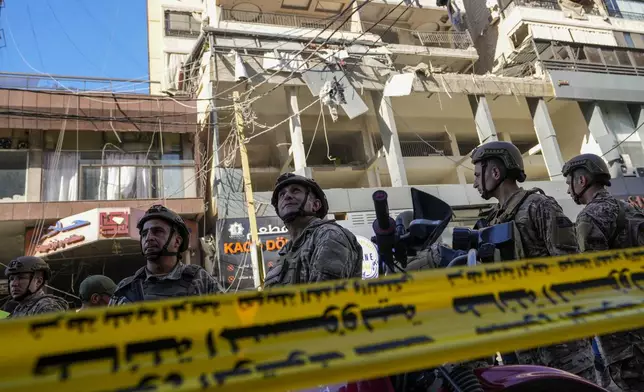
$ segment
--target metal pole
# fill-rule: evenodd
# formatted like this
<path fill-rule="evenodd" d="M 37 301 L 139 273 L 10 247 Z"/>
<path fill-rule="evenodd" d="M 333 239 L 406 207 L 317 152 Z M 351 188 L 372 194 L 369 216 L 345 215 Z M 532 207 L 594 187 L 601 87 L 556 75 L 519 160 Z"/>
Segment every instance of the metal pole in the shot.
<path fill-rule="evenodd" d="M 242 166 L 245 192 L 251 235 L 251 259 L 253 266 L 253 275 L 255 287 L 261 290 L 264 282 L 264 269 L 263 260 L 256 219 L 254 199 L 253 195 L 249 164 L 244 133 L 244 122 L 241 105 L 239 101 L 239 92 L 234 91 L 233 96 L 236 132 L 238 137 Z"/>

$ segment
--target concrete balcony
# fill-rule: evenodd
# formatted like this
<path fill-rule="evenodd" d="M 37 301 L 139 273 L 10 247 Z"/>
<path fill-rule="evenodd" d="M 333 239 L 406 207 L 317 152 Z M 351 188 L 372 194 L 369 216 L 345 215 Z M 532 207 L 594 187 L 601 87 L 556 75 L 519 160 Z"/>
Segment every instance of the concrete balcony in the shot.
<path fill-rule="evenodd" d="M 225 8 L 221 10 L 221 21 L 228 21 L 257 24 L 305 28 L 322 29 L 326 27 L 332 31 L 337 28 L 340 31 L 351 31 L 351 22 L 342 23 L 343 18 L 335 22 L 331 22 L 338 16 L 333 15 L 328 18 L 315 17 L 304 15 L 281 13 L 257 12 L 236 10 Z"/>

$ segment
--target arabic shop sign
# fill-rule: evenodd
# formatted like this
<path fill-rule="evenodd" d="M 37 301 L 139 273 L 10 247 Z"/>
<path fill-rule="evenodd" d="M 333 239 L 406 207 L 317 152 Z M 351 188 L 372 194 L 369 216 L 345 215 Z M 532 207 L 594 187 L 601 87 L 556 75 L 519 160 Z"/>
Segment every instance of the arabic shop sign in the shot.
<path fill-rule="evenodd" d="M 217 225 L 219 256 L 219 269 L 222 280 L 225 287 L 231 287 L 232 291 L 254 288 L 253 273 L 250 254 L 251 243 L 250 226 L 247 218 L 218 220 Z M 264 270 L 267 271 L 274 266 L 279 257 L 278 252 L 288 241 L 288 231 L 279 218 L 273 217 L 261 217 L 257 218 L 259 238 L 262 244 L 264 263 Z"/>
<path fill-rule="evenodd" d="M 111 212 L 101 212 L 99 218 L 99 231 L 102 236 L 107 238 L 126 237 L 130 237 L 129 220 L 130 216 L 129 212 L 123 211 L 115 211 Z"/>
<path fill-rule="evenodd" d="M 36 247 L 36 255 L 45 255 L 49 253 L 75 245 L 83 243 L 86 238 L 84 233 L 81 229 L 90 226 L 91 222 L 83 219 L 71 219 L 71 223 L 67 223 L 68 219 L 59 221 L 54 225 L 48 227 L 45 232 L 40 238 Z M 69 233 L 73 233 L 70 235 L 66 235 Z"/>

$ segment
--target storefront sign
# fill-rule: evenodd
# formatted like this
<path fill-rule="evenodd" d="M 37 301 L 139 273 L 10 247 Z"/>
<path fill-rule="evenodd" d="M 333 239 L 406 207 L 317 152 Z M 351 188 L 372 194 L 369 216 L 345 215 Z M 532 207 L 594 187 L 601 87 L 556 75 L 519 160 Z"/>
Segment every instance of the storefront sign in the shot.
<path fill-rule="evenodd" d="M 41 244 L 36 247 L 36 252 L 42 254 L 46 254 L 50 252 L 56 251 L 60 249 L 65 249 L 67 246 L 81 243 L 85 241 L 85 236 L 74 234 L 70 236 L 59 240 L 54 240 L 50 241 L 45 244 Z"/>
<path fill-rule="evenodd" d="M 126 237 L 130 236 L 129 227 L 129 212 L 119 211 L 117 212 L 101 212 L 99 219 L 99 231 L 102 236 L 110 238 L 121 237 Z"/>
<path fill-rule="evenodd" d="M 251 246 L 251 236 L 249 222 L 247 218 L 221 220 L 217 222 L 219 254 L 219 269 L 224 286 L 233 291 L 254 288 L 253 273 L 250 250 Z M 278 259 L 278 252 L 288 241 L 287 231 L 280 219 L 276 218 L 257 218 L 258 232 L 261 243 L 265 272 L 272 268 Z"/>
<path fill-rule="evenodd" d="M 64 227 L 62 220 L 57 222 L 54 226 L 49 226 L 46 233 L 40 238 L 40 241 L 43 241 L 49 238 L 56 236 L 60 233 L 67 232 L 86 226 L 90 225 L 90 222 L 85 220 L 75 220 L 70 224 Z"/>

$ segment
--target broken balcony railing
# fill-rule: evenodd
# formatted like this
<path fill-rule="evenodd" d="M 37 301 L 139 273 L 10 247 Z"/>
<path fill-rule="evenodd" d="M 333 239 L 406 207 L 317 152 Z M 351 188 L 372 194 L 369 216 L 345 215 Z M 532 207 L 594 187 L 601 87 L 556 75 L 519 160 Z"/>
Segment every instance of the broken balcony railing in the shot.
<path fill-rule="evenodd" d="M 468 32 L 450 31 L 425 32 L 399 27 L 394 27 L 384 24 L 379 24 L 363 21 L 363 31 L 369 31 L 381 37 L 382 42 L 392 44 L 400 44 L 406 41 L 423 46 L 459 49 L 465 49 L 473 47 L 473 42 Z M 411 39 L 404 40 L 404 36 L 411 37 Z"/>
<path fill-rule="evenodd" d="M 285 14 L 260 12 L 242 11 L 227 9 L 222 9 L 222 20 L 227 21 L 232 21 L 248 23 L 307 28 L 322 29 L 331 24 L 328 28 L 333 30 L 337 28 L 342 31 L 351 31 L 351 20 L 343 24 L 344 19 L 332 22 L 338 15 L 333 15 L 328 18 L 317 18 L 308 16 L 304 16 L 292 14 Z"/>

